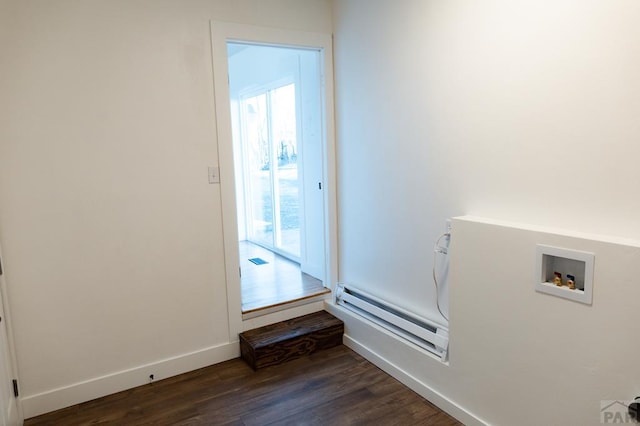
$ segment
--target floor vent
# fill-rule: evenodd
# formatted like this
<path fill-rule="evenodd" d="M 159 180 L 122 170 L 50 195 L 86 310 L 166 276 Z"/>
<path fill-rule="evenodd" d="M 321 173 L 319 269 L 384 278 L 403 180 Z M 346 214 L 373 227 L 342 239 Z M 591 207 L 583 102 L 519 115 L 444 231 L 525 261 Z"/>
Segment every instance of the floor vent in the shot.
<path fill-rule="evenodd" d="M 362 316 L 397 335 L 433 353 L 445 361 L 447 357 L 448 343 L 448 330 L 442 326 L 417 316 L 401 308 L 383 301 L 365 292 L 343 283 L 338 283 L 336 291 L 336 303 Z"/>

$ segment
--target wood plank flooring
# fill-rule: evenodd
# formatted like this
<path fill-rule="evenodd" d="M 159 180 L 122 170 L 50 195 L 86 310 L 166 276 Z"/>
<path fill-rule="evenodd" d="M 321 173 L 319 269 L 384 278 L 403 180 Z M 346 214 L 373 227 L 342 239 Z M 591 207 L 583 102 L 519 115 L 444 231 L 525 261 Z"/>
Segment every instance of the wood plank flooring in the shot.
<path fill-rule="evenodd" d="M 49 425 L 184 425 L 370 425 L 433 425 L 452 426 L 461 424 L 346 347 L 341 345 L 284 364 L 265 368 L 255 372 L 240 358 L 71 407 L 24 421 L 26 426 Z"/>
<path fill-rule="evenodd" d="M 328 289 L 323 286 L 322 281 L 300 271 L 300 265 L 261 247 L 246 241 L 239 241 L 240 255 L 242 312 L 246 314 L 264 309 L 329 293 Z M 269 263 L 262 265 L 255 265 L 248 259 L 258 257 Z"/>

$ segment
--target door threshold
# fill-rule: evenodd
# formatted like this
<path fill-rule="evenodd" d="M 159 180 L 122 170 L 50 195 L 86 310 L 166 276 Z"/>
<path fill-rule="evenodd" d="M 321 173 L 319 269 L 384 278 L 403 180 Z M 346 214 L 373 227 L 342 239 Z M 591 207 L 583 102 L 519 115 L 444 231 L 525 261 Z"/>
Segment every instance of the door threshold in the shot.
<path fill-rule="evenodd" d="M 331 290 L 325 287 L 323 290 L 291 300 L 276 303 L 264 306 L 252 308 L 246 310 L 242 309 L 242 315 L 244 320 L 268 314 L 311 303 L 328 299 L 331 292 Z"/>

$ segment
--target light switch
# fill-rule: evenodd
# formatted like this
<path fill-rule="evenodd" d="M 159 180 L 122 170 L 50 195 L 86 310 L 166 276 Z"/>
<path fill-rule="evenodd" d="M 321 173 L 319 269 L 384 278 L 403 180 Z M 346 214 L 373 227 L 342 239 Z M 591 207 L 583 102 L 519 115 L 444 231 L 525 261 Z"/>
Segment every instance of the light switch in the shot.
<path fill-rule="evenodd" d="M 208 169 L 208 178 L 209 184 L 211 184 L 220 183 L 220 179 L 219 168 L 218 166 L 209 166 Z"/>

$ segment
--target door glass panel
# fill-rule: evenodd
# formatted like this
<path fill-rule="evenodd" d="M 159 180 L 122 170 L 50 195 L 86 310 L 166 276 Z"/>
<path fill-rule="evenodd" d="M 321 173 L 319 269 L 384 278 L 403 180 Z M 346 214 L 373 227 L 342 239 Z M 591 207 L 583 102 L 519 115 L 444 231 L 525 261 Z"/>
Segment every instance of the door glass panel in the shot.
<path fill-rule="evenodd" d="M 294 258 L 300 258 L 300 211 L 298 170 L 296 106 L 296 91 L 295 84 L 291 83 L 264 91 L 258 95 L 242 98 L 242 111 L 244 126 L 245 172 L 247 184 L 245 190 L 248 222 L 248 232 L 249 240 L 269 248 L 276 249 Z"/>
<path fill-rule="evenodd" d="M 245 188 L 245 196 L 247 209 L 249 238 L 260 244 L 268 246 L 273 245 L 273 198 L 271 170 L 271 145 L 269 141 L 269 133 L 267 111 L 267 93 L 244 99 L 242 105 L 244 127 L 245 175 L 248 184 Z"/>
<path fill-rule="evenodd" d="M 272 139 L 274 146 L 274 165 L 273 169 L 274 189 L 274 207 L 275 247 L 296 257 L 300 257 L 300 220 L 296 125 L 296 109 L 295 84 L 290 84 L 274 89 L 270 93 Z"/>

